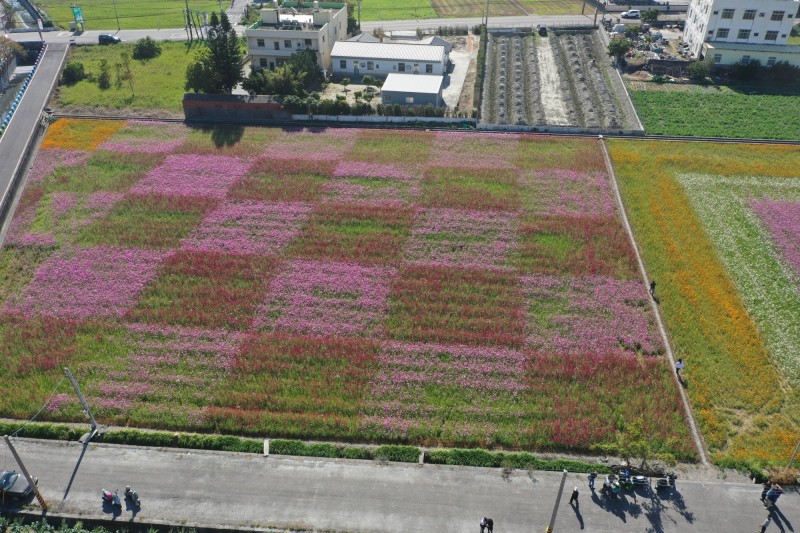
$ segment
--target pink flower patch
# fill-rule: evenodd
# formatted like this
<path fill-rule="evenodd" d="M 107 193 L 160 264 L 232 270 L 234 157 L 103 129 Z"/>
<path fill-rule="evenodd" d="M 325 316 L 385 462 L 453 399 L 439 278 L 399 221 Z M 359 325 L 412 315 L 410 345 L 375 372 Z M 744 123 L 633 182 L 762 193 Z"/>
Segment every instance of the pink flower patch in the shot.
<path fill-rule="evenodd" d="M 158 264 L 163 257 L 163 253 L 150 250 L 98 248 L 78 248 L 70 255 L 62 254 L 52 257 L 36 271 L 32 280 L 16 303 L 10 301 L 7 305 L 8 310 L 29 315 L 44 315 L 69 318 L 120 317 L 135 303 L 135 299 L 146 283 L 154 278 Z"/>
<path fill-rule="evenodd" d="M 223 203 L 208 214 L 201 226 L 182 242 L 183 249 L 242 254 L 272 255 L 280 253 L 299 233 L 302 225 L 307 218 L 311 208 L 307 203 L 266 203 L 250 201 Z"/>
<path fill-rule="evenodd" d="M 296 260 L 289 263 L 284 271 L 277 276 L 270 286 L 268 298 L 258 310 L 254 324 L 256 328 L 316 335 L 365 336 L 375 332 L 379 327 L 387 309 L 386 301 L 390 288 L 391 281 L 396 272 L 394 268 L 345 263 Z"/>
<path fill-rule="evenodd" d="M 530 208 L 530 213 L 557 216 L 614 217 L 615 206 L 608 177 L 604 172 L 585 173 L 569 170 L 553 169 L 525 175 L 522 180 L 527 196 L 526 206 Z"/>
<path fill-rule="evenodd" d="M 357 176 L 381 178 L 392 178 L 402 180 L 410 180 L 415 177 L 406 169 L 393 165 L 388 164 L 370 163 L 351 161 L 342 161 L 337 166 L 335 170 L 334 175 L 338 177 L 347 176 Z"/>
<path fill-rule="evenodd" d="M 798 277 L 800 277 L 800 202 L 769 200 L 752 200 L 749 205 L 769 230 L 773 241 L 777 247 L 782 253 L 785 260 L 794 270 Z"/>
<path fill-rule="evenodd" d="M 421 222 L 414 229 L 405 253 L 406 259 L 416 263 L 437 266 L 483 268 L 496 268 L 505 266 L 505 259 L 515 240 L 513 225 L 514 216 L 508 213 L 449 209 L 427 209 L 422 213 Z"/>
<path fill-rule="evenodd" d="M 343 129 L 329 128 L 327 129 L 306 129 L 298 133 L 292 133 L 288 138 L 277 140 L 269 145 L 263 154 L 269 158 L 284 159 L 296 159 L 300 157 L 305 160 L 320 161 L 338 160 L 353 147 L 360 131 L 356 129 Z"/>
<path fill-rule="evenodd" d="M 131 189 L 131 193 L 144 195 L 151 194 L 174 196 L 196 196 L 216 198 L 224 198 L 229 188 L 247 173 L 249 165 L 246 161 L 235 157 L 211 155 L 180 154 L 168 156 L 164 163 L 150 172 L 145 178 Z"/>
<path fill-rule="evenodd" d="M 28 184 L 34 184 L 43 182 L 56 168 L 64 166 L 73 167 L 83 164 L 88 159 L 90 152 L 78 150 L 69 150 L 58 148 L 40 150 L 28 175 Z"/>
<path fill-rule="evenodd" d="M 509 154 L 514 154 L 519 140 L 519 135 L 492 133 L 486 134 L 450 132 L 438 132 L 435 138 L 430 159 L 432 166 L 481 168 L 485 169 L 500 168 L 510 168 L 514 165 L 509 161 Z"/>

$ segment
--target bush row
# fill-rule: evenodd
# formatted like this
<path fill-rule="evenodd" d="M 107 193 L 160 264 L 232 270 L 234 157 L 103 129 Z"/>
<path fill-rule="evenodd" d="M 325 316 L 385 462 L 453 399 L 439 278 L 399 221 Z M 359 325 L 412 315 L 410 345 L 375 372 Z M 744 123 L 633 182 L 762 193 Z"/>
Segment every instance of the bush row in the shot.
<path fill-rule="evenodd" d="M 485 73 L 486 50 L 488 45 L 488 33 L 485 27 L 481 26 L 480 31 L 480 38 L 479 51 L 477 57 L 477 70 L 474 88 L 475 102 L 476 100 L 475 107 L 480 110 L 480 103 L 483 97 L 483 85 Z"/>
<path fill-rule="evenodd" d="M 565 459 L 544 459 L 525 452 L 516 453 L 494 452 L 478 449 L 444 449 L 425 452 L 425 462 L 432 464 L 547 470 L 567 470 L 573 472 L 595 472 L 604 473 L 609 470 L 603 465 Z M 107 432 L 96 438 L 98 442 L 130 445 L 208 450 L 249 453 L 263 453 L 263 440 L 225 435 L 215 435 L 122 429 Z M 325 443 L 305 443 L 299 440 L 283 439 L 270 439 L 270 454 L 315 457 L 378 460 L 397 462 L 417 463 L 421 450 L 415 446 L 397 445 L 383 445 L 374 449 Z M 87 431 L 61 424 L 41 424 L 33 423 L 26 426 L 18 435 L 22 437 L 65 440 L 77 440 Z M 0 433 L 10 435 L 20 428 L 19 423 L 0 422 Z"/>
<path fill-rule="evenodd" d="M 539 470 L 567 470 L 571 472 L 587 472 L 609 473 L 610 471 L 605 465 L 566 459 L 544 459 L 525 452 L 516 453 L 494 452 L 477 449 L 444 449 L 425 452 L 425 463 L 498 468 L 532 469 Z"/>

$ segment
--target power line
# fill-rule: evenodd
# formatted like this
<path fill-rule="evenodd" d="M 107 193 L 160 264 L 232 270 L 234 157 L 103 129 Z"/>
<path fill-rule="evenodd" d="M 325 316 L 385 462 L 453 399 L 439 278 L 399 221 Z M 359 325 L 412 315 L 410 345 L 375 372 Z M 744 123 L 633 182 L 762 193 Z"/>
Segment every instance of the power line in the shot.
<path fill-rule="evenodd" d="M 46 401 L 35 415 L 22 426 L 10 436 L 14 437 L 28 425 L 36 419 L 39 415 L 50 403 L 50 401 L 60 386 L 66 378 L 62 376 L 61 380 L 57 384 Z"/>

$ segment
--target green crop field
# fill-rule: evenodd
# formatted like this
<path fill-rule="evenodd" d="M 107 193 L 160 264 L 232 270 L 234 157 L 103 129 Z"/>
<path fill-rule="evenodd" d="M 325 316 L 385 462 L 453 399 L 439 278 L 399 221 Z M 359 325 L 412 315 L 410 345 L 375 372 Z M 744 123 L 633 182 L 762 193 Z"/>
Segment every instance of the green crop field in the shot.
<path fill-rule="evenodd" d="M 756 91 L 738 92 L 729 88 L 699 88 L 693 91 L 690 86 L 688 90 L 647 90 L 633 89 L 629 91 L 641 119 L 648 134 L 745 138 L 784 139 L 800 139 L 800 99 L 790 91 L 785 94 L 752 94 Z M 637 84 L 638 87 L 652 84 Z"/>
<path fill-rule="evenodd" d="M 68 60 L 82 63 L 89 78 L 72 86 L 60 85 L 56 97 L 55 106 L 62 109 L 95 108 L 100 107 L 113 110 L 130 109 L 140 110 L 145 109 L 161 111 L 160 115 L 181 113 L 184 90 L 185 71 L 194 54 L 194 48 L 186 43 L 161 42 L 162 54 L 158 57 L 148 61 L 132 61 L 134 91 L 132 96 L 130 86 L 126 83 L 118 88 L 113 82 L 109 89 L 101 90 L 95 80 L 100 72 L 100 61 L 104 59 L 111 65 L 112 79 L 115 71 L 114 65 L 120 62 L 120 54 L 125 51 L 132 53 L 133 43 L 124 43 L 112 46 L 82 46 L 73 49 Z"/>
<path fill-rule="evenodd" d="M 66 29 L 73 20 L 71 5 L 76 4 L 82 7 L 87 30 L 105 30 L 117 28 L 117 19 L 115 15 L 115 5 L 120 29 L 180 28 L 184 27 L 183 11 L 187 2 L 180 0 L 93 0 L 77 2 L 70 0 L 40 0 L 36 3 L 43 8 L 56 25 Z M 227 3 L 222 4 L 211 0 L 189 0 L 188 5 L 193 12 L 211 12 L 220 9 L 220 4 L 225 8 Z"/>

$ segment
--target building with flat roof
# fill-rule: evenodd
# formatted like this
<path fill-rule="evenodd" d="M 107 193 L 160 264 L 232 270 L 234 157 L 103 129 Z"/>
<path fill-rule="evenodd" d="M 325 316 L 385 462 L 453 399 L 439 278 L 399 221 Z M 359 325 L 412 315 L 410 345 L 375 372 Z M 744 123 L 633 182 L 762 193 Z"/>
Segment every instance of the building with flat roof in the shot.
<path fill-rule="evenodd" d="M 398 104 L 403 105 L 429 105 L 438 106 L 442 105 L 442 95 L 443 75 L 430 75 L 424 76 L 409 74 L 390 73 L 387 77 L 381 89 L 381 98 L 384 105 Z"/>
<path fill-rule="evenodd" d="M 317 56 L 319 68 L 331 70 L 331 51 L 336 41 L 347 38 L 347 7 L 345 3 L 331 2 L 293 2 L 285 1 L 280 5 L 274 0 L 271 7 L 260 10 L 262 20 L 244 30 L 253 69 L 268 69 L 272 70 L 286 62 L 293 53 L 303 50 L 313 50 Z"/>
<path fill-rule="evenodd" d="M 420 45 L 342 41 L 335 43 L 331 53 L 332 61 L 332 67 L 334 74 L 341 76 L 357 76 L 370 75 L 384 77 L 392 73 L 423 74 L 441 76 L 446 73 L 447 63 L 447 55 L 444 47 L 436 45 L 424 46 Z"/>
<path fill-rule="evenodd" d="M 748 50 L 756 51 L 752 47 L 765 45 L 774 47 L 786 44 L 800 7 L 800 0 L 691 0 L 687 13 L 683 39 L 689 46 L 689 52 L 696 57 L 707 57 L 705 50 L 705 43 L 717 48 L 732 45 L 727 50 L 741 50 L 739 61 L 748 54 Z M 730 54 L 722 54 L 721 61 L 727 61 L 734 56 Z M 719 57 L 719 52 L 715 52 L 712 61 Z"/>

